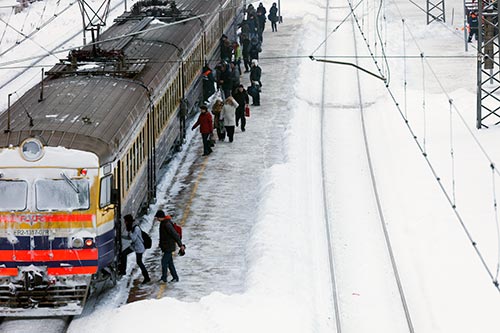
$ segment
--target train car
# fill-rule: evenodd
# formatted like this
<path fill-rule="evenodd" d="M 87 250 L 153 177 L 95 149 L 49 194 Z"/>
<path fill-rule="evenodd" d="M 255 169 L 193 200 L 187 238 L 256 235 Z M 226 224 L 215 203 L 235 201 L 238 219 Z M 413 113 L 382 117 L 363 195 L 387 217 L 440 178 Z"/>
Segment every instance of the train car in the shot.
<path fill-rule="evenodd" d="M 202 101 L 200 75 L 203 64 L 218 58 L 219 37 L 224 33 L 234 36 L 237 23 L 243 19 L 243 0 L 208 1 L 186 0 L 179 2 L 151 0 L 136 3 L 132 9 L 121 16 L 100 36 L 100 43 L 71 51 L 68 57 L 53 67 L 39 86 L 30 90 L 0 115 L 0 316 L 39 316 L 72 315 L 81 313 L 92 283 L 103 278 L 115 279 L 121 248 L 121 216 L 130 213 L 135 214 L 154 200 L 158 171 L 172 152 L 182 144 L 186 127 L 185 118 Z"/>

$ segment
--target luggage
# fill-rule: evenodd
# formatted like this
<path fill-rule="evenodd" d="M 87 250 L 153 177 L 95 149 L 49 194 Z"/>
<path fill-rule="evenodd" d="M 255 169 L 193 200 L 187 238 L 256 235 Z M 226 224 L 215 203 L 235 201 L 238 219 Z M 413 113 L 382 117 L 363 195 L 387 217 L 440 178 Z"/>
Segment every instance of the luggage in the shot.
<path fill-rule="evenodd" d="M 250 107 L 247 105 L 245 108 L 245 117 L 250 117 Z"/>

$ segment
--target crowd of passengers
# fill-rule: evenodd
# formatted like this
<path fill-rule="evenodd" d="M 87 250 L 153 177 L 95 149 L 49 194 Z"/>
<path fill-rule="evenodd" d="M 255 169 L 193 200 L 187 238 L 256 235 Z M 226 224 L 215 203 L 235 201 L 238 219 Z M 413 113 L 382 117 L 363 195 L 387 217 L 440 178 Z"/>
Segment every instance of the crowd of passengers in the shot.
<path fill-rule="evenodd" d="M 193 126 L 193 130 L 199 126 L 204 146 L 203 157 L 210 154 L 215 141 L 212 136 L 214 127 L 219 141 L 224 141 L 227 135 L 229 141 L 233 143 L 235 128 L 241 126 L 241 131 L 245 133 L 246 118 L 249 114 L 249 108 L 250 96 L 252 100 L 252 106 L 260 106 L 260 95 L 262 87 L 261 77 L 263 72 L 259 64 L 259 55 L 262 51 L 263 37 L 267 20 L 271 22 L 272 32 L 277 32 L 277 24 L 279 20 L 277 4 L 273 3 L 268 13 L 263 4 L 259 3 L 257 9 L 250 3 L 246 10 L 246 17 L 239 25 L 239 32 L 235 40 L 231 40 L 225 35 L 221 36 L 219 45 L 220 53 L 220 61 L 214 70 L 206 63 L 202 70 L 203 88 L 203 98 L 205 103 L 200 107 L 201 113 L 197 121 Z M 244 73 L 248 73 L 250 84 L 246 89 L 241 81 Z M 215 95 L 215 101 L 210 101 Z"/>

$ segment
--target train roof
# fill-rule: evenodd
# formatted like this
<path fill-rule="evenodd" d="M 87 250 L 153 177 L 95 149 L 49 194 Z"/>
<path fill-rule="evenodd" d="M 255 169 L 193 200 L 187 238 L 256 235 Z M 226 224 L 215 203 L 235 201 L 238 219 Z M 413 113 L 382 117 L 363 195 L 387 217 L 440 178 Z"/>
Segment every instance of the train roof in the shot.
<path fill-rule="evenodd" d="M 31 89 L 11 106 L 10 111 L 0 115 L 0 147 L 17 146 L 27 137 L 38 136 L 46 146 L 61 146 L 71 149 L 91 151 L 97 154 L 102 164 L 113 161 L 122 148 L 121 144 L 128 142 L 129 136 L 135 135 L 134 130 L 145 121 L 150 104 L 163 92 L 160 88 L 165 86 L 166 79 L 180 68 L 181 58 L 199 37 L 208 20 L 218 19 L 215 14 L 219 7 L 219 2 L 209 1 L 188 0 L 178 5 L 179 9 L 194 16 L 206 13 L 215 13 L 199 19 L 193 19 L 183 23 L 167 24 L 151 17 L 132 18 L 126 13 L 101 35 L 101 40 L 106 41 L 99 46 L 103 50 L 122 50 L 127 59 L 133 59 L 140 64 L 138 72 L 131 77 L 94 73 L 87 75 L 67 72 L 68 65 L 58 64 L 51 69 L 52 76 L 44 80 L 43 89 L 43 100 L 39 101 L 41 85 Z M 116 38 L 127 34 L 127 38 Z M 10 125 L 10 131 L 5 131 Z"/>

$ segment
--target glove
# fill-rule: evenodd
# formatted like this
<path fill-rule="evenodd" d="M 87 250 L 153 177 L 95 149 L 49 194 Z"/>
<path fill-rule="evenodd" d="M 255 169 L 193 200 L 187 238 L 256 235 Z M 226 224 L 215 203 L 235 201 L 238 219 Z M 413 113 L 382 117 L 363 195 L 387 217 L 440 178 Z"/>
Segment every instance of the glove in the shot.
<path fill-rule="evenodd" d="M 179 248 L 178 255 L 180 256 L 184 256 L 185 254 L 185 247 L 184 243 L 180 249 Z"/>

